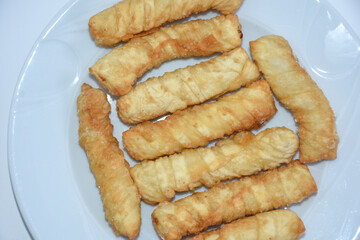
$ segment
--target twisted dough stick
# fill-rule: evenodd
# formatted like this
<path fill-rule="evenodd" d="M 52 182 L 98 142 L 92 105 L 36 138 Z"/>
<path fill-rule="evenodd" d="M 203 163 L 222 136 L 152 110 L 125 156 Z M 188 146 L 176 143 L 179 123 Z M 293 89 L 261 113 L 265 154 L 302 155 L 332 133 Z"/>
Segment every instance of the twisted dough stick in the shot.
<path fill-rule="evenodd" d="M 284 127 L 274 127 L 261 132 L 256 135 L 245 132 L 238 134 L 231 138 L 219 142 L 215 145 L 223 149 L 234 149 L 236 145 L 238 149 L 237 153 L 234 150 L 231 160 L 217 170 L 205 173 L 199 181 L 204 185 L 208 187 L 213 187 L 221 181 L 229 180 L 231 179 L 253 174 L 263 170 L 267 170 L 275 168 L 281 165 L 281 164 L 290 162 L 293 156 L 296 152 L 298 148 L 298 140 L 294 132 Z"/>
<path fill-rule="evenodd" d="M 145 161 L 132 167 L 130 172 L 139 190 L 143 200 L 151 204 L 155 204 L 164 201 L 168 201 L 175 195 L 175 191 L 179 192 L 183 191 L 192 190 L 202 184 L 208 186 L 212 186 L 220 182 L 220 181 L 253 174 L 262 170 L 268 170 L 280 166 L 281 164 L 290 162 L 298 147 L 298 141 L 296 135 L 290 130 L 284 127 L 274 127 L 276 128 L 267 129 L 256 135 L 247 131 L 239 133 L 227 139 L 217 142 L 216 147 L 208 148 L 189 149 L 177 154 L 160 158 L 155 161 Z"/>
<path fill-rule="evenodd" d="M 191 108 L 176 112 L 164 120 L 153 123 L 151 122 L 144 122 L 131 128 L 123 133 L 123 143 L 128 152 L 134 159 L 139 160 L 153 159 L 160 156 L 175 153 L 187 148 L 193 148 L 206 145 L 210 141 L 230 134 L 236 131 L 249 130 L 260 126 L 275 114 L 276 109 L 270 89 L 266 81 L 262 80 L 256 82 L 245 88 L 233 94 L 224 97 L 215 102 L 196 106 Z"/>
<path fill-rule="evenodd" d="M 250 177 L 246 177 L 234 182 L 219 185 L 207 191 L 195 194 L 174 202 L 161 202 L 152 214 L 154 226 L 160 236 L 167 240 L 177 240 L 186 235 L 199 232 L 204 229 L 212 225 L 217 225 L 223 222 L 229 222 L 245 216 L 271 210 L 282 206 L 286 206 L 300 201 L 317 191 L 316 185 L 306 165 L 294 160 L 293 162 L 284 167 L 269 171 Z"/>
<path fill-rule="evenodd" d="M 231 50 L 236 47 L 240 46 L 242 38 L 241 28 L 236 15 L 229 15 L 227 16 L 220 16 L 207 20 L 197 20 L 162 28 L 149 35 L 141 37 L 135 38 L 121 46 L 113 49 L 110 53 L 98 60 L 96 64 L 89 69 L 90 73 L 94 75 L 100 83 L 114 95 L 125 95 L 131 90 L 138 77 L 142 76 L 145 72 L 157 66 L 166 61 L 177 58 L 184 58 L 194 56 L 205 56 L 210 55 L 216 52 L 225 52 Z"/>
<path fill-rule="evenodd" d="M 337 151 L 338 137 L 336 132 L 335 119 L 334 114 L 325 95 L 304 69 L 299 65 L 288 42 L 280 36 L 271 35 L 262 37 L 250 43 L 251 51 L 253 57 L 269 83 L 275 95 L 281 103 L 293 113 L 294 117 L 298 124 L 298 131 L 300 142 L 300 161 L 305 162 L 315 162 L 324 159 L 335 159 L 337 155 Z"/>
<path fill-rule="evenodd" d="M 105 93 L 99 89 L 94 89 L 85 83 L 82 87 L 82 91 L 78 99 L 78 110 L 80 126 L 79 127 L 79 142 L 86 152 L 90 164 L 90 168 L 96 179 L 96 183 L 99 188 L 103 202 L 103 206 L 105 211 L 105 216 L 116 235 L 122 234 L 132 239 L 136 237 L 140 229 L 141 216 L 140 213 L 140 196 L 136 187 L 129 173 L 129 165 L 124 158 L 123 152 L 119 149 L 118 142 L 112 134 L 113 128 L 109 117 L 110 109 L 110 105 L 107 100 Z"/>
<path fill-rule="evenodd" d="M 270 212 L 260 213 L 253 216 L 237 220 L 229 224 L 224 224 L 221 228 L 211 231 L 202 233 L 187 240 L 225 240 L 229 239 L 250 240 L 267 240 L 271 239 L 282 240 L 293 240 L 299 238 L 305 231 L 305 227 L 301 219 L 297 215 L 297 214 L 290 210 L 275 210 Z"/>
<path fill-rule="evenodd" d="M 118 114 L 120 119 L 124 122 L 129 124 L 133 124 L 152 119 L 165 114 L 169 112 L 173 113 L 177 110 L 185 109 L 187 106 L 201 103 L 230 91 L 233 91 L 260 78 L 260 74 L 257 67 L 249 58 L 245 50 L 240 47 L 205 62 L 167 73 L 160 77 L 155 77 L 137 85 L 131 92 L 117 100 Z"/>
<path fill-rule="evenodd" d="M 112 46 L 122 41 L 126 41 L 131 38 L 136 34 L 153 29 L 162 25 L 167 22 L 169 22 L 186 17 L 193 13 L 203 12 L 209 9 L 215 9 L 223 14 L 231 14 L 240 6 L 243 0 L 124 0 L 107 9 L 106 9 L 90 18 L 89 23 L 89 28 L 91 35 L 95 38 L 95 42 L 99 45 L 106 46 Z"/>

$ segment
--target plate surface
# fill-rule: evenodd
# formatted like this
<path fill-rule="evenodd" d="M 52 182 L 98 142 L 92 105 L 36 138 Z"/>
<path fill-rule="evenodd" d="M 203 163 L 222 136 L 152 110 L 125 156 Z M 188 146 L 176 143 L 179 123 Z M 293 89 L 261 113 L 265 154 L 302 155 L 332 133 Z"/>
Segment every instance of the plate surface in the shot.
<path fill-rule="evenodd" d="M 104 216 L 101 199 L 84 152 L 78 144 L 78 122 L 76 100 L 82 83 L 86 82 L 94 87 L 101 87 L 88 72 L 88 68 L 111 49 L 97 47 L 89 35 L 87 24 L 89 17 L 113 4 L 117 1 L 79 0 L 68 3 L 50 23 L 36 43 L 23 68 L 14 96 L 10 115 L 9 138 L 9 164 L 12 183 L 18 205 L 28 228 L 35 239 L 116 239 Z M 243 28 L 244 37 L 242 47 L 249 51 L 248 42 L 266 34 L 276 34 L 284 36 L 290 43 L 300 63 L 310 74 L 328 98 L 335 113 L 338 133 L 340 138 L 337 161 L 325 161 L 308 165 L 318 185 L 319 192 L 301 203 L 290 207 L 302 218 L 307 229 L 302 239 L 358 239 L 360 235 L 360 196 L 358 184 L 360 180 L 360 143 L 359 138 L 360 106 L 360 40 L 337 13 L 325 2 L 317 0 L 278 0 L 274 1 L 260 0 L 246 0 L 237 12 Z M 140 81 L 152 76 L 159 76 L 167 72 L 203 61 L 210 58 L 192 58 L 170 61 L 145 74 Z M 150 216 L 154 208 L 142 202 L 142 225 L 138 239 L 159 239 L 152 225 Z M 296 126 L 290 113 L 277 103 L 278 114 L 261 129 L 277 126 L 285 126 L 296 131 Z M 121 133 L 130 127 L 122 124 L 116 115 L 115 98 L 108 96 L 112 108 L 111 119 L 114 126 L 114 135 L 119 139 L 122 150 Z M 211 11 L 185 19 L 210 18 L 219 14 Z M 175 199 L 182 198 L 190 193 L 177 194 Z M 134 161 L 125 153 L 130 165 L 135 165 Z"/>

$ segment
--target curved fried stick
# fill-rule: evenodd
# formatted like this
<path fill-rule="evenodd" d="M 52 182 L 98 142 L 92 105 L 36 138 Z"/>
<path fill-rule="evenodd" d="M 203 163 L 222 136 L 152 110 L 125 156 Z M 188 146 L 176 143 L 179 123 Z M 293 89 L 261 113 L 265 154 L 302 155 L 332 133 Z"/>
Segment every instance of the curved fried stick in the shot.
<path fill-rule="evenodd" d="M 203 184 L 207 186 L 213 186 L 221 181 L 252 174 L 277 167 L 284 163 L 290 162 L 298 147 L 298 141 L 296 135 L 290 130 L 284 127 L 274 127 L 276 128 L 267 129 L 255 135 L 247 131 L 239 133 L 227 139 L 221 140 L 212 148 L 207 148 L 189 149 L 177 154 L 160 158 L 154 161 L 145 161 L 132 167 L 130 172 L 139 190 L 143 200 L 150 204 L 154 204 L 164 201 L 168 201 L 174 196 L 176 192 L 191 190 Z"/>
<path fill-rule="evenodd" d="M 324 159 L 335 159 L 337 155 L 337 151 L 338 137 L 336 131 L 335 119 L 334 114 L 325 95 L 309 75 L 298 63 L 289 44 L 284 38 L 274 35 L 268 35 L 260 38 L 250 43 L 251 51 L 252 55 L 264 76 L 269 83 L 273 92 L 280 102 L 293 113 L 295 119 L 299 125 L 298 131 L 300 142 L 300 161 L 305 162 L 315 162 Z"/>
<path fill-rule="evenodd" d="M 177 240 L 186 235 L 196 233 L 212 225 L 217 225 L 223 222 L 229 222 L 245 216 L 271 210 L 282 206 L 286 206 L 300 201 L 317 191 L 316 184 L 306 165 L 296 160 L 284 167 L 272 170 L 254 176 L 242 178 L 238 181 L 225 184 L 220 184 L 206 192 L 197 193 L 174 202 L 161 202 L 152 214 L 154 227 L 161 237 L 167 240 Z"/>
<path fill-rule="evenodd" d="M 128 124 L 134 124 L 155 118 L 169 112 L 173 113 L 177 110 L 182 110 L 189 106 L 201 103 L 221 95 L 227 92 L 233 91 L 261 78 L 257 67 L 249 58 L 245 50 L 240 47 L 228 52 L 227 52 L 208 61 L 181 69 L 178 69 L 173 72 L 167 73 L 160 77 L 151 78 L 146 81 L 139 84 L 129 93 L 118 100 L 117 105 L 119 118 L 124 122 Z"/>
<path fill-rule="evenodd" d="M 149 35 L 141 37 L 135 38 L 119 47 L 115 48 L 105 56 L 97 61 L 89 70 L 106 89 L 111 93 L 115 95 L 125 95 L 131 90 L 138 77 L 142 76 L 145 72 L 157 66 L 166 61 L 177 58 L 183 58 L 195 56 L 206 56 L 218 52 L 225 52 L 240 46 L 242 38 L 241 26 L 236 15 L 228 15 L 226 16 L 220 16 L 207 20 L 197 20 L 162 28 Z"/>
<path fill-rule="evenodd" d="M 140 211 L 140 196 L 136 187 L 129 173 L 129 165 L 124 158 L 123 152 L 119 149 L 118 142 L 112 134 L 113 128 L 109 117 L 110 109 L 110 105 L 107 100 L 106 95 L 102 90 L 92 88 L 85 83 L 82 87 L 82 91 L 77 101 L 80 126 L 79 127 L 79 142 L 86 152 L 90 164 L 90 168 L 96 179 L 96 183 L 99 188 L 103 202 L 103 206 L 105 211 L 105 216 L 116 235 L 122 234 L 132 239 L 136 237 L 140 229 L 141 218 Z"/>
<path fill-rule="evenodd" d="M 153 123 L 151 122 L 144 122 L 131 128 L 123 133 L 123 143 L 128 152 L 134 159 L 139 160 L 153 159 L 160 156 L 175 153 L 187 148 L 193 148 L 206 145 L 211 140 L 231 134 L 235 131 L 248 130 L 259 127 L 266 121 L 270 119 L 275 113 L 276 109 L 273 98 L 268 85 L 264 80 L 256 82 L 245 88 L 233 94 L 221 98 L 216 102 L 199 105 L 191 108 L 176 112 L 164 120 Z"/>
<path fill-rule="evenodd" d="M 89 28 L 91 35 L 95 38 L 95 42 L 99 45 L 106 46 L 112 46 L 122 41 L 126 41 L 140 33 L 145 34 L 144 32 L 160 26 L 167 22 L 171 22 L 188 16 L 192 13 L 196 13 L 205 11 L 209 9 L 215 9 L 223 14 L 231 14 L 240 6 L 243 0 L 124 0 L 107 9 L 106 9 L 90 18 L 89 23 Z"/>

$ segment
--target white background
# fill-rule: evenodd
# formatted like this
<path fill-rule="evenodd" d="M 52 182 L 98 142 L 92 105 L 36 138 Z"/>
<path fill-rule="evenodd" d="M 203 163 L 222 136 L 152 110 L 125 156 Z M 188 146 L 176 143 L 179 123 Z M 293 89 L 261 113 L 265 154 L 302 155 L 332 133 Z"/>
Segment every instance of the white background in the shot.
<path fill-rule="evenodd" d="M 50 1 L 42 0 L 34 0 L 30 1 L 24 0 L 0 0 L 0 67 L 1 71 L 0 98 L 0 240 L 19 239 L 25 240 L 31 239 L 23 223 L 14 198 L 9 177 L 7 157 L 7 144 L 8 116 L 13 92 L 20 72 L 24 62 L 34 43 L 42 31 L 57 12 L 66 4 L 67 0 L 54 0 Z M 328 0 L 340 13 L 360 37 L 360 0 Z"/>

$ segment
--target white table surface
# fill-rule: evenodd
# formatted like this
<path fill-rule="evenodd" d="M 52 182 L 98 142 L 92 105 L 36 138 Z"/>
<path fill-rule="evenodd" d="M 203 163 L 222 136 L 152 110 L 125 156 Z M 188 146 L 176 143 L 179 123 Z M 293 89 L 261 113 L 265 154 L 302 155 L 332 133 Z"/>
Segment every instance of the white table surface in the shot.
<path fill-rule="evenodd" d="M 0 0 L 0 62 L 1 76 L 0 99 L 0 240 L 15 239 L 27 240 L 31 238 L 27 231 L 17 207 L 12 190 L 9 177 L 7 153 L 7 144 L 8 116 L 13 92 L 20 72 L 24 62 L 34 43 L 42 31 L 55 14 L 66 4 L 67 0 L 34 0 L 30 1 L 24 0 Z M 360 0 L 328 0 L 354 29 L 358 36 L 360 36 Z"/>

